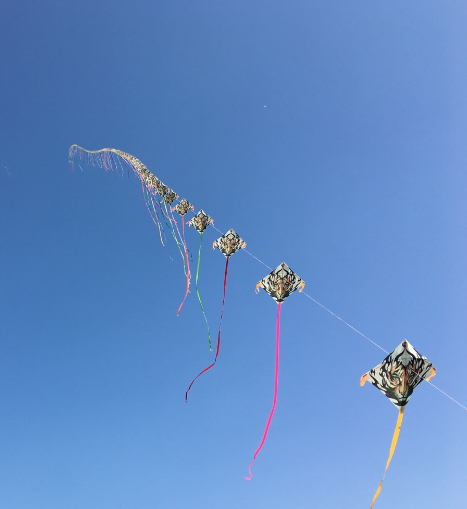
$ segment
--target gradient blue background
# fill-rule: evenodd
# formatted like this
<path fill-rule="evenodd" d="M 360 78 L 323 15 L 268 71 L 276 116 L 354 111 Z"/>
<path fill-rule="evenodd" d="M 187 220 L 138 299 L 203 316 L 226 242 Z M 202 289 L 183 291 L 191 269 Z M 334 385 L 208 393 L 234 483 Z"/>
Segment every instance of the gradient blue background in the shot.
<path fill-rule="evenodd" d="M 262 435 L 273 399 L 276 303 L 263 292 L 255 296 L 254 286 L 269 270 L 242 251 L 231 258 L 220 355 L 216 367 L 196 382 L 187 405 L 183 396 L 191 379 L 213 360 L 194 287 L 179 317 L 175 314 L 185 291 L 181 259 L 173 241 L 163 248 L 145 206 L 137 179 L 85 166 L 68 166 L 68 147 L 75 143 L 90 149 L 115 147 L 137 156 L 161 180 L 210 214 L 221 232 L 233 228 L 247 241 L 250 252 L 273 268 L 284 261 L 305 280 L 310 295 L 390 352 L 405 337 L 439 369 L 434 383 L 466 406 L 467 207 L 467 6 L 465 1 L 337 0 L 243 1 L 2 1 L 0 11 L 0 507 L 11 509 L 243 509 L 368 508 L 384 469 L 397 416 L 396 408 L 372 386 L 359 387 L 359 377 L 382 360 L 384 353 L 301 294 L 293 294 L 282 307 L 279 400 L 268 438 L 255 464 L 253 482 L 243 481 Z M 399 442 L 376 508 L 466 507 L 467 412 L 425 383 L 418 388 L 407 407 Z M 211 227 L 205 234 L 199 288 L 214 337 L 221 309 L 225 258 L 209 246 L 219 235 Z M 188 230 L 187 243 L 196 254 L 200 235 Z"/>

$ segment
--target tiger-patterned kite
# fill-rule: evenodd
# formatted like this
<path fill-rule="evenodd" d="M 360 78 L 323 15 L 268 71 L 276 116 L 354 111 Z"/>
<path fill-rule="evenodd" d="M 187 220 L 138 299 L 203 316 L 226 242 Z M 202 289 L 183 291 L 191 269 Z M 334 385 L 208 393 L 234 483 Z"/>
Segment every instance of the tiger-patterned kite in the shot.
<path fill-rule="evenodd" d="M 212 350 L 210 335 L 210 331 L 208 321 L 204 311 L 203 305 L 201 300 L 198 288 L 199 269 L 200 267 L 201 251 L 203 234 L 206 229 L 209 225 L 213 223 L 213 219 L 208 215 L 201 209 L 191 220 L 186 223 L 190 226 L 193 226 L 200 234 L 200 243 L 196 276 L 195 284 L 196 288 L 196 292 L 198 297 L 201 309 L 207 325 L 208 331 L 209 348 L 212 352 Z"/>
<path fill-rule="evenodd" d="M 418 353 L 407 340 L 405 340 L 377 366 L 369 371 L 361 377 L 360 382 L 362 386 L 368 381 L 372 384 L 388 397 L 391 402 L 399 409 L 399 414 L 390 449 L 389 455 L 383 477 L 373 499 L 370 509 L 372 509 L 380 493 L 386 473 L 392 458 L 398 439 L 405 408 L 415 388 L 424 380 L 429 381 L 435 376 L 436 370 L 427 358 Z"/>
<path fill-rule="evenodd" d="M 214 362 L 202 371 L 195 377 L 186 391 L 185 400 L 187 401 L 188 392 L 197 378 L 214 366 L 217 360 L 220 346 L 221 330 L 222 319 L 223 319 L 226 290 L 228 267 L 230 257 L 239 250 L 245 248 L 246 244 L 241 237 L 238 236 L 232 228 L 224 235 L 213 242 L 213 249 L 216 247 L 223 253 L 226 258 L 226 262 L 224 280 L 224 289 L 222 307 L 218 336 L 216 352 Z"/>
<path fill-rule="evenodd" d="M 274 413 L 277 401 L 278 378 L 279 362 L 279 347 L 280 325 L 280 313 L 282 304 L 288 296 L 298 289 L 301 293 L 305 285 L 301 278 L 296 274 L 283 262 L 267 276 L 257 283 L 256 288 L 257 293 L 260 287 L 264 289 L 278 304 L 277 322 L 276 331 L 276 354 L 275 377 L 275 387 L 273 405 L 265 429 L 262 440 L 254 455 L 253 459 L 249 467 L 250 477 L 245 477 L 246 480 L 251 480 L 253 476 L 251 470 L 253 464 L 266 439 L 271 421 Z"/>

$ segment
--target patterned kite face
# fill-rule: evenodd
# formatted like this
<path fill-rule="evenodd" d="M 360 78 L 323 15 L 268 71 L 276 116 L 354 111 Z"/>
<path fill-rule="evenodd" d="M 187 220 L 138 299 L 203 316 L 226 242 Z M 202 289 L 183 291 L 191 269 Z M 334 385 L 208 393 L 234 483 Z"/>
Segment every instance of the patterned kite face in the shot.
<path fill-rule="evenodd" d="M 301 292 L 305 285 L 301 278 L 297 275 L 284 263 L 282 263 L 266 277 L 259 282 L 256 287 L 257 291 L 260 286 L 279 303 L 283 302 L 289 295 L 299 288 Z"/>
<path fill-rule="evenodd" d="M 139 171 L 140 175 L 145 179 L 146 179 L 151 175 L 152 177 L 152 174 L 147 167 L 143 166 L 139 169 Z"/>
<path fill-rule="evenodd" d="M 383 360 L 383 362 L 362 376 L 360 383 L 363 385 L 366 381 L 370 381 L 373 385 L 385 394 L 396 407 L 404 407 L 408 402 L 416 386 L 420 384 L 425 378 L 430 379 L 435 374 L 436 370 L 426 357 L 422 356 L 412 347 L 408 341 L 404 340 L 396 349 Z"/>
<path fill-rule="evenodd" d="M 224 235 L 218 239 L 213 243 L 213 248 L 216 247 L 223 253 L 226 258 L 228 258 L 233 254 L 239 250 L 246 247 L 246 243 L 237 235 L 233 229 L 231 229 Z"/>
<path fill-rule="evenodd" d="M 169 190 L 170 189 L 161 182 L 162 181 L 157 181 L 154 186 L 155 190 L 160 196 L 164 197 L 165 195 Z"/>
<path fill-rule="evenodd" d="M 171 210 L 173 210 L 182 216 L 184 216 L 189 210 L 193 210 L 194 208 L 191 203 L 190 203 L 184 198 Z"/>
<path fill-rule="evenodd" d="M 203 233 L 207 227 L 207 226 L 213 222 L 212 218 L 208 215 L 202 210 L 201 210 L 187 223 L 190 225 L 194 227 L 199 233 Z"/>
<path fill-rule="evenodd" d="M 178 194 L 175 193 L 172 189 L 168 188 L 167 188 L 166 192 L 163 197 L 165 202 L 169 205 L 171 205 L 172 204 L 174 200 L 178 198 Z"/>
<path fill-rule="evenodd" d="M 157 189 L 157 187 L 161 184 L 159 180 L 149 171 L 143 173 L 143 179 L 144 177 L 146 183 L 152 187 L 153 189 Z"/>

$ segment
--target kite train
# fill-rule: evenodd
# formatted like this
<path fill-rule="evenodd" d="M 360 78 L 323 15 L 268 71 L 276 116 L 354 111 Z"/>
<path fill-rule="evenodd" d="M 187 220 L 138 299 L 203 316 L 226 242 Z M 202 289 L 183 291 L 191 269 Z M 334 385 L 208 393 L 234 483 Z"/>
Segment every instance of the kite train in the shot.
<path fill-rule="evenodd" d="M 108 170 L 121 170 L 125 164 L 132 169 L 140 181 L 146 206 L 158 229 L 161 242 L 164 246 L 166 240 L 163 226 L 165 225 L 175 241 L 181 254 L 186 281 L 185 294 L 177 312 L 178 316 L 188 294 L 191 278 L 188 251 L 185 238 L 185 215 L 195 208 L 184 197 L 174 207 L 170 207 L 178 197 L 177 193 L 162 183 L 143 163 L 133 156 L 117 149 L 109 148 L 93 151 L 87 150 L 77 145 L 72 145 L 69 150 L 70 163 L 74 165 L 73 157 L 78 156 L 80 161 Z M 419 354 L 405 339 L 383 362 L 363 375 L 360 380 L 360 386 L 368 381 L 388 397 L 393 404 L 399 409 L 399 413 L 384 473 L 371 504 L 372 509 L 381 491 L 386 474 L 397 444 L 405 408 L 415 388 L 424 380 L 429 381 L 435 376 L 436 370 L 426 357 Z M 280 321 L 281 306 L 288 296 L 297 290 L 302 291 L 306 283 L 284 263 L 283 263 L 256 284 L 256 293 L 262 288 L 278 303 L 276 334 L 275 381 L 273 403 L 260 444 L 255 453 L 249 467 L 249 476 L 245 480 L 251 480 L 253 476 L 251 469 L 265 442 L 276 407 L 278 390 Z M 213 249 L 217 248 L 226 258 L 222 306 L 214 362 L 198 374 L 192 381 L 185 394 L 185 400 L 196 379 L 215 365 L 219 354 L 221 335 L 221 328 L 224 312 L 229 262 L 232 255 L 247 246 L 242 238 L 232 229 L 213 242 Z M 209 349 L 212 350 L 209 324 L 202 303 L 198 287 L 203 233 L 214 220 L 201 209 L 187 224 L 194 227 L 200 234 L 200 241 L 195 282 L 198 299 L 208 330 Z M 174 215 L 174 211 L 180 215 L 182 224 L 181 233 Z"/>

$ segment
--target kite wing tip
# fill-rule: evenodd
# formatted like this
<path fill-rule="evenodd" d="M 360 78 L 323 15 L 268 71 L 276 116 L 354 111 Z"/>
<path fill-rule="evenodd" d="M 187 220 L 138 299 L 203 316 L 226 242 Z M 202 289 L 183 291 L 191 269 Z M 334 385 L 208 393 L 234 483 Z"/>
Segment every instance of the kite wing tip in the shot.
<path fill-rule="evenodd" d="M 429 382 L 436 374 L 436 368 L 434 367 L 430 370 L 430 374 L 429 376 L 425 381 L 425 382 Z"/>
<path fill-rule="evenodd" d="M 363 375 L 360 380 L 360 386 L 363 386 L 369 379 L 368 373 L 367 373 Z"/>

